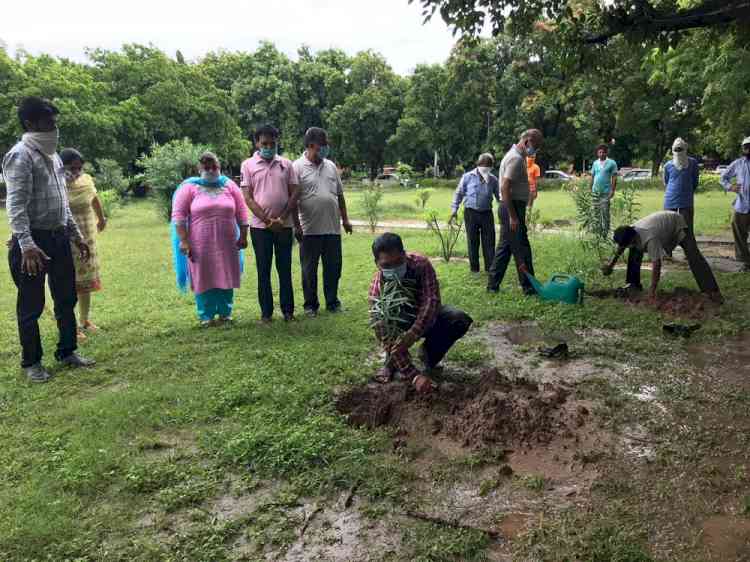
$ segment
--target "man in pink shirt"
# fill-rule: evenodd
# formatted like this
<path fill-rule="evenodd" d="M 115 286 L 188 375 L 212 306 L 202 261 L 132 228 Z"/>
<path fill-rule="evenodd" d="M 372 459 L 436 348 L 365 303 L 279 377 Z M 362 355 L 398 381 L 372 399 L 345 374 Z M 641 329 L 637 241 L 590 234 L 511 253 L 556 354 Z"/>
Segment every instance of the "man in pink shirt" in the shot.
<path fill-rule="evenodd" d="M 244 161 L 241 168 L 241 184 L 247 204 L 253 215 L 250 231 L 258 275 L 258 295 L 263 323 L 271 322 L 274 307 L 271 280 L 271 271 L 274 253 L 280 288 L 280 307 L 286 321 L 294 320 L 294 300 L 291 269 L 293 236 L 291 213 L 295 210 L 299 193 L 297 176 L 291 162 L 277 154 L 278 130 L 268 124 L 255 131 L 256 152 L 252 157 Z"/>

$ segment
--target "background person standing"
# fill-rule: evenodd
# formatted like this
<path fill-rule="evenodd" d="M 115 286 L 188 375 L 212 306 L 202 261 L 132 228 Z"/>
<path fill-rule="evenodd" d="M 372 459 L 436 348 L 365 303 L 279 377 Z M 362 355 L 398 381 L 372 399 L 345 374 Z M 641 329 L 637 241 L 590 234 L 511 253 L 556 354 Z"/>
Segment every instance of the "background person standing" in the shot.
<path fill-rule="evenodd" d="M 597 147 L 597 159 L 593 164 L 591 170 L 592 177 L 591 184 L 591 191 L 597 199 L 599 226 L 600 231 L 604 236 L 608 235 L 610 228 L 610 212 L 611 200 L 615 197 L 618 167 L 616 163 L 613 159 L 608 158 L 609 149 L 607 145 L 602 144 Z"/>
<path fill-rule="evenodd" d="M 528 205 L 528 209 L 531 210 L 534 202 L 538 196 L 538 192 L 537 188 L 538 180 L 541 175 L 541 171 L 539 166 L 536 162 L 536 156 L 529 156 L 527 159 L 527 169 L 529 184 L 530 195 Z"/>
<path fill-rule="evenodd" d="M 743 263 L 743 271 L 750 271 L 750 252 L 747 241 L 750 228 L 750 137 L 746 137 L 742 142 L 742 148 L 743 156 L 732 162 L 722 175 L 720 181 L 725 190 L 735 192 L 737 196 L 733 204 L 733 210 L 732 226 L 735 248 L 735 258 Z M 732 179 L 736 179 L 736 184 L 732 184 Z"/>
<path fill-rule="evenodd" d="M 532 255 L 526 224 L 526 208 L 529 198 L 529 187 L 526 158 L 535 155 L 542 145 L 544 140 L 541 131 L 532 128 L 523 133 L 518 143 L 512 146 L 503 159 L 500 166 L 501 198 L 500 212 L 501 230 L 501 240 L 497 248 L 489 274 L 487 291 L 498 293 L 512 254 L 515 260 L 518 272 L 519 282 L 525 294 L 530 295 L 536 293 L 523 271 L 534 274 Z"/>
<path fill-rule="evenodd" d="M 4 157 L 3 172 L 7 187 L 7 211 L 12 233 L 9 255 L 10 271 L 18 291 L 16 312 L 22 353 L 21 365 L 30 381 L 36 383 L 47 382 L 52 376 L 41 364 L 43 353 L 38 320 L 44 309 L 45 299 L 45 279 L 49 278 L 49 282 L 59 334 L 55 356 L 58 361 L 72 367 L 92 366 L 94 362 L 76 354 L 77 345 L 75 309 L 76 301 L 75 270 L 71 247 L 71 239 L 80 253 L 83 262 L 89 259 L 89 249 L 70 211 L 65 185 L 64 166 L 57 152 L 59 133 L 57 126 L 58 109 L 48 101 L 35 97 L 23 98 L 18 108 L 18 116 L 24 131 L 22 138 Z"/>
<path fill-rule="evenodd" d="M 493 211 L 493 198 L 499 201 L 499 185 L 497 177 L 491 174 L 491 170 L 494 165 L 494 157 L 488 153 L 484 153 L 478 158 L 476 168 L 463 175 L 457 187 L 451 207 L 452 213 L 449 221 L 455 221 L 460 205 L 464 203 L 464 218 L 467 236 L 469 262 L 471 271 L 477 274 L 480 270 L 479 259 L 479 247 L 481 242 L 485 271 L 489 272 L 492 262 L 496 238 Z"/>
<path fill-rule="evenodd" d="M 673 159 L 664 166 L 663 181 L 665 188 L 664 210 L 676 212 L 683 217 L 688 227 L 689 233 L 694 236 L 694 195 L 698 187 L 699 179 L 699 169 L 697 161 L 687 155 L 688 144 L 683 139 L 678 137 L 672 145 Z M 667 256 L 671 258 L 671 252 L 668 252 Z"/>
<path fill-rule="evenodd" d="M 297 205 L 298 191 L 298 180 L 292 164 L 289 160 L 278 155 L 278 130 L 269 124 L 256 130 L 255 139 L 257 150 L 253 156 L 243 162 L 241 169 L 241 183 L 247 204 L 253 215 L 250 232 L 256 263 L 258 278 L 258 294 L 262 322 L 267 323 L 272 320 L 274 306 L 271 279 L 271 270 L 274 259 L 279 280 L 280 306 L 285 321 L 294 320 L 294 298 L 291 273 L 293 234 L 291 215 Z"/>
<path fill-rule="evenodd" d="M 317 292 L 318 276 L 318 264 L 322 259 L 323 273 L 323 290 L 328 312 L 338 312 L 342 308 L 338 295 L 338 286 L 342 271 L 342 243 L 340 230 L 342 225 L 348 234 L 352 234 L 352 226 L 348 218 L 342 183 L 335 164 L 327 158 L 330 152 L 327 133 L 323 128 L 311 127 L 304 136 L 305 152 L 293 165 L 300 187 L 300 194 L 297 211 L 293 216 L 295 220 L 295 234 L 300 244 L 300 254 L 305 314 L 316 317 L 320 305 Z"/>
<path fill-rule="evenodd" d="M 101 290 L 101 284 L 98 253 L 96 247 L 96 235 L 106 227 L 106 219 L 93 180 L 90 175 L 82 172 L 84 161 L 83 157 L 76 149 L 66 148 L 59 154 L 65 167 L 66 185 L 70 208 L 76 222 L 89 248 L 90 258 L 85 261 L 74 253 L 78 307 L 78 340 L 86 339 L 86 332 L 95 333 L 99 328 L 90 321 L 91 293 Z"/>

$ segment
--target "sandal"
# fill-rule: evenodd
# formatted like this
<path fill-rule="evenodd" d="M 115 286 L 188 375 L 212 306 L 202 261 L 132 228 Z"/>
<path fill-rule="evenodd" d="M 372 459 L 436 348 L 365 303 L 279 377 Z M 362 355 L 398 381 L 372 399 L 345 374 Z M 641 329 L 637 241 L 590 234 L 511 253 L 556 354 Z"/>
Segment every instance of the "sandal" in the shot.
<path fill-rule="evenodd" d="M 94 333 L 100 330 L 101 329 L 90 321 L 87 320 L 81 327 L 81 329 L 90 332 Z"/>

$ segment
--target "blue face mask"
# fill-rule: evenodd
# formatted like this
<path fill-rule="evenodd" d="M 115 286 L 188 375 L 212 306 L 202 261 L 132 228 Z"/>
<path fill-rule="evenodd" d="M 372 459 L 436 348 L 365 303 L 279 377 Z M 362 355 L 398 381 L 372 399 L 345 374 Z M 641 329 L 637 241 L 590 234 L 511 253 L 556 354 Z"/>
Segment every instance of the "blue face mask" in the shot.
<path fill-rule="evenodd" d="M 321 160 L 327 159 L 329 157 L 330 153 L 330 147 L 327 145 L 325 145 L 320 147 L 318 154 Z"/>
<path fill-rule="evenodd" d="M 394 268 L 384 268 L 380 271 L 382 271 L 383 279 L 387 281 L 396 279 L 403 280 L 407 272 L 407 265 L 408 264 L 404 263 L 399 266 Z"/>
<path fill-rule="evenodd" d="M 263 159 L 270 160 L 274 158 L 276 154 L 276 147 L 270 148 L 262 147 L 260 150 L 260 154 Z"/>
<path fill-rule="evenodd" d="M 526 150 L 527 156 L 535 156 L 537 153 L 537 149 L 531 145 L 527 145 Z"/>

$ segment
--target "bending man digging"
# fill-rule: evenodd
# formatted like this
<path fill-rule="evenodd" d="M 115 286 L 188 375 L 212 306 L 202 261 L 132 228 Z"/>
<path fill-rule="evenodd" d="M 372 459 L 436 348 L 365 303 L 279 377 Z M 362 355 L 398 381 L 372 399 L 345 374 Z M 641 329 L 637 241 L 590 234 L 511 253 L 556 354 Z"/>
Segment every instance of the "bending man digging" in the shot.
<path fill-rule="evenodd" d="M 629 248 L 626 282 L 627 291 L 642 291 L 640 278 L 642 261 L 646 251 L 649 255 L 652 263 L 652 276 L 649 297 L 654 300 L 661 275 L 662 259 L 669 254 L 678 245 L 683 248 L 691 271 L 701 291 L 717 302 L 723 302 L 718 285 L 709 265 L 697 246 L 696 240 L 684 218 L 678 213 L 671 211 L 660 211 L 647 216 L 631 226 L 621 226 L 614 231 L 614 240 L 618 248 L 611 262 L 602 269 L 604 275 L 610 275 L 619 257 Z"/>
<path fill-rule="evenodd" d="M 387 355 L 386 364 L 375 376 L 376 382 L 387 383 L 397 374 L 403 380 L 410 380 L 419 393 L 429 392 L 433 387 L 432 380 L 416 368 L 412 362 L 409 350 L 419 339 L 425 338 L 420 350 L 420 356 L 427 373 L 435 368 L 455 342 L 465 335 L 473 321 L 466 313 L 455 308 L 442 305 L 436 273 L 428 258 L 417 254 L 405 252 L 401 238 L 394 233 L 384 233 L 373 242 L 372 251 L 378 268 L 369 290 L 369 299 L 371 316 L 376 334 Z"/>

